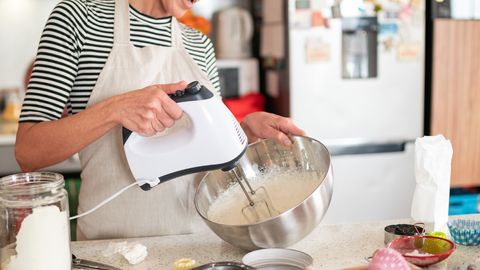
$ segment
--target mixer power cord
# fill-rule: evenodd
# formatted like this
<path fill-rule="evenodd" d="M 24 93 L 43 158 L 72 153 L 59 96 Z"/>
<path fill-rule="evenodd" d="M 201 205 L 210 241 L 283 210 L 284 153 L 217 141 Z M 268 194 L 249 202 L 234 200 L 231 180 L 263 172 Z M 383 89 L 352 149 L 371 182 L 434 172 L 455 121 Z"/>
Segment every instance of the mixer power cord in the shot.
<path fill-rule="evenodd" d="M 141 186 L 145 184 L 149 184 L 152 188 L 153 187 L 159 184 L 160 180 L 159 179 L 156 179 L 152 180 L 144 180 L 135 182 L 123 188 L 111 196 L 107 198 L 91 209 L 83 213 L 69 218 L 69 220 L 74 220 L 92 213 L 111 201 L 120 195 L 127 190 L 136 185 Z"/>

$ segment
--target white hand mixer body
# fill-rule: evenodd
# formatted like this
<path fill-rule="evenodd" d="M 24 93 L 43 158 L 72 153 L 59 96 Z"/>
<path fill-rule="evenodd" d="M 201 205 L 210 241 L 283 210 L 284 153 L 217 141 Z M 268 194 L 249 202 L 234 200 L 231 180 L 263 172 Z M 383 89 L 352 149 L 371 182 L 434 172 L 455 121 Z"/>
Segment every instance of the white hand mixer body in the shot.
<path fill-rule="evenodd" d="M 196 82 L 191 82 L 184 91 L 178 91 L 170 96 L 184 111 L 182 118 L 172 127 L 159 134 L 149 137 L 143 136 L 135 132 L 130 131 L 124 128 L 123 137 L 125 154 L 131 171 L 137 182 L 148 182 L 151 184 L 143 184 L 141 189 L 148 190 L 157 184 L 185 175 L 197 172 L 219 169 L 231 169 L 245 152 L 248 143 L 246 135 L 230 111 L 220 99 L 212 94 L 208 89 Z"/>

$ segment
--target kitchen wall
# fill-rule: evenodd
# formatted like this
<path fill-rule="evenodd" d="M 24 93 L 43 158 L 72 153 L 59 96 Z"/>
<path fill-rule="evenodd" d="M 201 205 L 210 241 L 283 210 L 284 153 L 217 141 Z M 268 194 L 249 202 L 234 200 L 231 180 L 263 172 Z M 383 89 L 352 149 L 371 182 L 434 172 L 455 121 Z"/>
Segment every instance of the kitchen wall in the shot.
<path fill-rule="evenodd" d="M 28 66 L 35 57 L 42 30 L 51 11 L 59 0 L 0 0 L 0 75 L 0 89 L 9 88 L 23 88 L 23 76 Z"/>

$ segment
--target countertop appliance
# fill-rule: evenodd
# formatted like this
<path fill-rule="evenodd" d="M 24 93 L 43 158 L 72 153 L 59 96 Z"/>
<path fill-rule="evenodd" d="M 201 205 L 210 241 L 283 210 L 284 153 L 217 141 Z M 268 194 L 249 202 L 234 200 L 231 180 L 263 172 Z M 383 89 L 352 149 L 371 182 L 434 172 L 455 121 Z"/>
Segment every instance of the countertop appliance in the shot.
<path fill-rule="evenodd" d="M 425 34 L 425 1 L 376 1 L 382 5 L 382 10 L 368 12 L 367 1 L 342 0 L 341 17 L 328 19 L 328 27 L 297 25 L 297 21 L 308 21 L 302 16 L 309 16 L 315 9 L 328 18 L 330 6 L 314 5 L 314 0 L 308 9 L 296 5 L 298 1 L 288 0 L 287 47 L 287 68 L 286 73 L 289 77 L 289 113 L 296 123 L 305 130 L 306 134 L 323 142 L 330 151 L 335 179 L 335 193 L 324 223 L 336 223 L 357 222 L 410 217 L 410 207 L 415 185 L 414 172 L 414 148 L 412 142 L 423 135 L 424 107 L 424 56 Z"/>
<path fill-rule="evenodd" d="M 214 96 L 212 92 L 197 82 L 192 82 L 183 90 L 179 90 L 169 96 L 181 107 L 184 112 L 182 117 L 170 128 L 153 136 L 145 136 L 127 129 L 123 127 L 123 138 L 125 154 L 131 171 L 137 182 L 148 181 L 141 185 L 142 190 L 148 190 L 162 182 L 181 176 L 202 171 L 233 168 L 247 148 L 247 137 L 234 117 L 219 97 Z"/>
<path fill-rule="evenodd" d="M 237 98 L 245 95 L 249 93 L 255 93 L 259 92 L 259 66 L 257 58 L 246 58 L 244 59 L 221 59 L 217 60 L 217 65 L 221 89 L 223 98 Z"/>
<path fill-rule="evenodd" d="M 227 58 L 230 59 L 247 58 L 251 57 L 251 40 L 253 36 L 253 20 L 249 11 L 240 7 L 233 6 L 219 11 L 214 20 L 216 25 L 215 27 L 214 38 L 216 50 L 216 54 L 219 59 Z"/>

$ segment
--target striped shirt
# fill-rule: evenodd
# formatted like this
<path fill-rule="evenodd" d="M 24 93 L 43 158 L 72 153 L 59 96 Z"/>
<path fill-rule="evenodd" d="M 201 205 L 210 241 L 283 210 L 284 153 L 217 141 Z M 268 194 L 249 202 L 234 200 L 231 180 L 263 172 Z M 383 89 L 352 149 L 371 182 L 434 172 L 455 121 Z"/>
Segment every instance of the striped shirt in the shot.
<path fill-rule="evenodd" d="M 20 122 L 38 122 L 55 120 L 60 118 L 65 106 L 70 114 L 75 114 L 85 109 L 91 93 L 113 47 L 114 17 L 115 4 L 114 0 L 63 0 L 53 10 L 47 22 L 42 35 L 32 73 L 24 101 L 20 118 Z M 171 17 L 159 18 L 154 18 L 141 13 L 130 6 L 129 10 L 130 24 L 130 39 L 134 46 L 138 47 L 153 46 L 171 46 Z M 187 52 L 211 81 L 219 93 L 220 87 L 213 46 L 209 38 L 196 30 L 183 25 L 181 26 L 183 43 Z"/>

